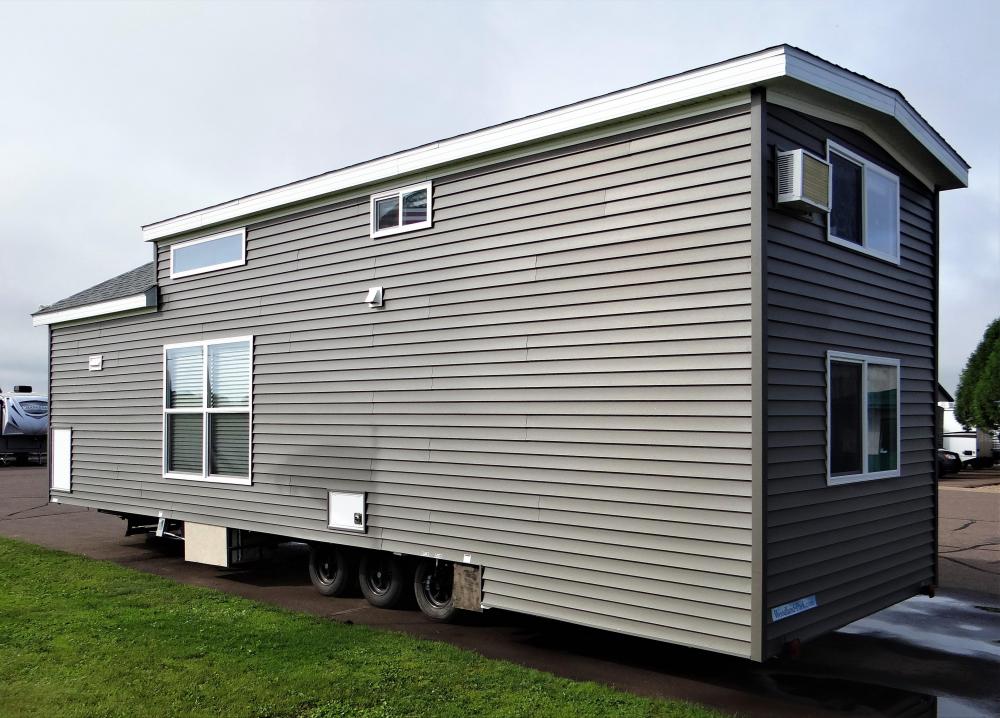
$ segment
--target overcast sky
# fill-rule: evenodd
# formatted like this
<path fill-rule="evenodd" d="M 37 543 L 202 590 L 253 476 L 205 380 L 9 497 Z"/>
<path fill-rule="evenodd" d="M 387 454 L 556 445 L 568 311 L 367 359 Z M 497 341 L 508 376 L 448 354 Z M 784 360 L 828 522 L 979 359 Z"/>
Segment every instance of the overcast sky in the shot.
<path fill-rule="evenodd" d="M 46 329 L 31 327 L 29 312 L 150 260 L 151 248 L 141 240 L 139 225 L 328 170 L 785 42 L 896 87 L 972 165 L 970 189 L 942 193 L 942 264 L 941 379 L 950 390 L 987 323 L 1000 313 L 1000 2 L 739 2 L 471 2 L 15 3 L 0 2 L 0 387 L 22 382 L 45 387 Z"/>

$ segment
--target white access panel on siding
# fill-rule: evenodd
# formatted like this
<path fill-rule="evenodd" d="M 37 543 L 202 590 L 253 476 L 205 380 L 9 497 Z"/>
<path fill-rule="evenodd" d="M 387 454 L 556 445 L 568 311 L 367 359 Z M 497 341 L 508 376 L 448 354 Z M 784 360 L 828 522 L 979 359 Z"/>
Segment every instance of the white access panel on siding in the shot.
<path fill-rule="evenodd" d="M 71 448 L 72 442 L 71 435 L 72 429 L 52 429 L 51 434 L 50 460 L 51 464 L 51 489 L 61 491 L 71 491 Z"/>
<path fill-rule="evenodd" d="M 339 530 L 364 532 L 366 528 L 365 503 L 366 493 L 353 493 L 329 492 L 329 528 Z"/>

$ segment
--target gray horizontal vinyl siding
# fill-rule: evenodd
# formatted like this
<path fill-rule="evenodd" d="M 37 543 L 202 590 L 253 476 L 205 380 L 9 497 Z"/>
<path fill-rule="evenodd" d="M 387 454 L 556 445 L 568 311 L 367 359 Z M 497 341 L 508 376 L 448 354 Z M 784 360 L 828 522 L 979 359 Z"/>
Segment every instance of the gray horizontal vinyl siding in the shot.
<path fill-rule="evenodd" d="M 368 235 L 368 195 L 248 227 L 246 266 L 171 281 L 168 243 L 158 247 L 161 311 L 152 315 L 53 329 L 52 348 L 52 424 L 73 427 L 73 492 L 62 500 L 115 510 L 139 511 L 299 537 L 483 564 L 486 604 L 735 654 L 749 656 L 751 569 L 749 115 L 746 107 L 702 118 L 634 131 L 525 158 L 433 178 L 434 228 L 373 240 Z M 169 343 L 249 334 L 254 335 L 252 487 L 161 479 L 162 345 Z M 354 537 L 326 531 L 326 491 L 368 491 L 369 533 Z M 368 286 L 385 286 L 385 309 L 373 312 L 363 302 Z M 86 356 L 102 352 L 105 370 L 88 373 Z"/>
<path fill-rule="evenodd" d="M 767 464 L 766 637 L 771 653 L 790 638 L 808 638 L 838 627 L 916 593 L 934 578 L 934 391 L 935 387 L 934 284 L 934 195 L 905 172 L 875 144 L 857 132 L 774 105 L 767 106 L 767 150 L 801 147 L 824 157 L 828 138 L 882 165 L 900 176 L 901 260 L 899 266 L 826 242 L 825 215 L 796 215 L 770 207 L 767 230 L 768 460 Z M 836 486 L 826 486 L 826 353 L 829 349 L 899 359 L 901 366 L 901 477 Z M 817 596 L 818 608 L 773 623 L 768 609 L 810 595 Z"/>

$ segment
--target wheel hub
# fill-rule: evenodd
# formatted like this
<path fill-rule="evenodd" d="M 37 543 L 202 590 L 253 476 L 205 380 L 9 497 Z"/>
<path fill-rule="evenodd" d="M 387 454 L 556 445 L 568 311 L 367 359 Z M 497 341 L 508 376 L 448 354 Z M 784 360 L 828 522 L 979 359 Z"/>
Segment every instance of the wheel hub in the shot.
<path fill-rule="evenodd" d="M 336 568 L 328 556 L 321 561 L 319 568 L 320 579 L 325 583 L 332 583 L 336 577 Z"/>
<path fill-rule="evenodd" d="M 444 565 L 438 564 L 425 577 L 422 584 L 425 595 L 429 602 L 436 607 L 444 607 L 451 601 L 453 588 L 453 576 L 451 564 Z"/>
<path fill-rule="evenodd" d="M 391 573 L 383 563 L 377 568 L 369 578 L 368 583 L 373 592 L 380 594 L 385 593 L 389 588 L 391 581 Z"/>

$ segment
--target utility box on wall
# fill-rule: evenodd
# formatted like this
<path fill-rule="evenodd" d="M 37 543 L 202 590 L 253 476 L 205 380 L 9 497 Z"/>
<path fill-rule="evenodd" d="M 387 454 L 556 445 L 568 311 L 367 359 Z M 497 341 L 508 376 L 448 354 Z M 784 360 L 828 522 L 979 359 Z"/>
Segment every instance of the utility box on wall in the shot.
<path fill-rule="evenodd" d="M 185 521 L 184 530 L 185 560 L 210 565 L 226 568 L 230 566 L 229 553 L 229 530 L 225 527 L 201 524 Z"/>
<path fill-rule="evenodd" d="M 365 500 L 366 495 L 361 493 L 328 492 L 328 525 L 330 529 L 343 531 L 366 532 Z"/>

